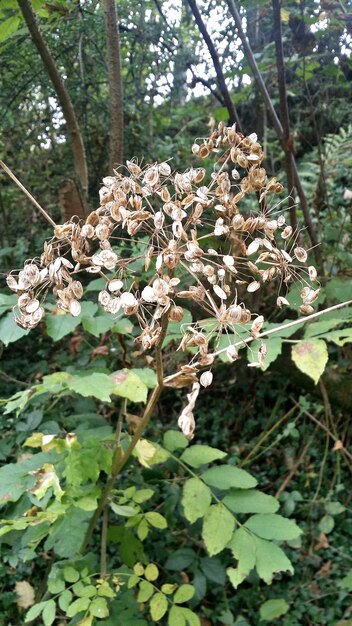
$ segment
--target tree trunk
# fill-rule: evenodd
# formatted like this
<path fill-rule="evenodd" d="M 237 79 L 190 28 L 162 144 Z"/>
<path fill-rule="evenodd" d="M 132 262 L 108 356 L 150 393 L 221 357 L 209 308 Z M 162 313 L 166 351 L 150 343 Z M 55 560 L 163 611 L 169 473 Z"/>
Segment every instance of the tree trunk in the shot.
<path fill-rule="evenodd" d="M 86 156 L 84 144 L 71 99 L 64 83 L 58 71 L 50 51 L 37 25 L 36 18 L 29 0 L 18 0 L 18 3 L 30 33 L 32 39 L 37 48 L 47 72 L 52 82 L 59 102 L 61 106 L 71 140 L 75 173 L 82 203 L 85 214 L 87 211 L 88 179 L 88 174 Z"/>
<path fill-rule="evenodd" d="M 109 173 L 113 173 L 113 167 L 122 164 L 123 160 L 123 89 L 121 67 L 120 40 L 119 36 L 117 10 L 115 0 L 104 0 L 104 12 L 107 43 L 108 71 L 110 110 L 110 135 L 109 158 Z"/>
<path fill-rule="evenodd" d="M 238 131 L 241 131 L 241 127 L 238 115 L 227 87 L 221 65 L 220 60 L 212 40 L 207 30 L 200 13 L 195 0 L 187 0 L 199 29 L 207 46 L 212 59 L 217 78 L 217 83 L 224 102 L 228 110 L 231 123 L 236 123 Z"/>

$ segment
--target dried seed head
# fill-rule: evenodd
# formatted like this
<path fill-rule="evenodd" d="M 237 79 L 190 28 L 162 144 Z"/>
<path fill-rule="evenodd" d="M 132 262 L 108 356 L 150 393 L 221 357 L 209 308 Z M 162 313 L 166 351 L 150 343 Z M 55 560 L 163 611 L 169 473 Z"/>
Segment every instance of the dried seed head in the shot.
<path fill-rule="evenodd" d="M 171 321 L 175 322 L 179 322 L 183 319 L 184 315 L 184 311 L 182 307 L 178 306 L 174 306 L 169 309 L 168 315 L 168 319 Z"/>
<path fill-rule="evenodd" d="M 301 247 L 296 247 L 294 250 L 294 254 L 297 260 L 301 262 L 305 262 L 306 261 L 308 256 L 306 251 Z"/>
<path fill-rule="evenodd" d="M 211 371 L 206 371 L 205 373 L 204 371 L 200 377 L 200 383 L 203 387 L 207 387 L 210 386 L 213 380 L 213 375 Z"/>

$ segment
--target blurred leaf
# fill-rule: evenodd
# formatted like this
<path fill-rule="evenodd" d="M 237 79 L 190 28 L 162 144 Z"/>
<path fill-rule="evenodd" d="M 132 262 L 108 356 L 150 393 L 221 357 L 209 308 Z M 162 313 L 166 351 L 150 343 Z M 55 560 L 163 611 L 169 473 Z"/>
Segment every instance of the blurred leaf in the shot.
<path fill-rule="evenodd" d="M 287 613 L 290 607 L 284 599 L 272 599 L 263 603 L 260 607 L 259 611 L 261 620 L 266 621 L 270 621 L 278 618 Z"/>
<path fill-rule="evenodd" d="M 292 347 L 292 358 L 299 370 L 311 377 L 316 385 L 325 369 L 328 359 L 328 350 L 325 341 L 318 339 L 313 340 L 304 340 L 300 342 Z"/>

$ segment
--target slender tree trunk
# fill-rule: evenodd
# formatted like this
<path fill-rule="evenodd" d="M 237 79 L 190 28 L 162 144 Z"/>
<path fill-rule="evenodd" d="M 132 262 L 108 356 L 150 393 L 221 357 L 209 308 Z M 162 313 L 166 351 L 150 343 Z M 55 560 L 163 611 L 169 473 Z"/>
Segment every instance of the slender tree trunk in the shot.
<path fill-rule="evenodd" d="M 236 123 L 238 131 L 242 130 L 239 118 L 226 84 L 219 57 L 212 40 L 207 30 L 200 13 L 195 0 L 187 0 L 199 29 L 207 46 L 212 59 L 217 78 L 217 83 L 225 104 L 228 110 L 231 123 Z"/>
<path fill-rule="evenodd" d="M 292 228 L 297 232 L 297 219 L 294 199 L 292 196 L 294 189 L 294 172 L 293 163 L 294 157 L 293 138 L 290 134 L 290 130 L 289 113 L 287 100 L 285 71 L 283 47 L 280 8 L 280 4 L 279 0 L 272 0 L 273 9 L 274 37 L 276 52 L 276 60 L 280 106 L 280 114 L 283 130 L 283 139 L 282 141 L 285 153 L 285 165 L 288 189 L 290 195 L 289 200 L 290 219 Z"/>
<path fill-rule="evenodd" d="M 251 68 L 258 87 L 262 97 L 266 105 L 276 133 L 285 150 L 285 135 L 283 126 L 276 112 L 268 91 L 258 67 L 251 48 L 242 27 L 242 22 L 241 17 L 236 7 L 234 0 L 227 0 L 228 7 L 233 18 L 240 38 L 243 46 L 244 53 Z M 291 163 L 293 180 L 301 205 L 310 240 L 311 241 L 316 262 L 321 272 L 323 267 L 322 258 L 316 231 L 311 217 L 307 201 L 298 172 L 296 163 L 292 147 L 289 142 L 288 147 L 291 151 Z"/>
<path fill-rule="evenodd" d="M 120 40 L 119 36 L 117 11 L 115 0 L 104 0 L 104 12 L 107 43 L 108 71 L 110 107 L 110 136 L 109 159 L 109 170 L 111 174 L 114 166 L 122 165 L 123 159 L 123 88 L 121 68 Z"/>
<path fill-rule="evenodd" d="M 87 209 L 88 181 L 88 174 L 86 156 L 84 144 L 71 99 L 64 83 L 58 71 L 55 63 L 47 44 L 40 31 L 37 24 L 35 14 L 31 5 L 30 0 L 18 0 L 18 3 L 30 33 L 32 39 L 37 48 L 47 72 L 53 84 L 58 99 L 61 106 L 71 140 L 76 179 L 85 213 Z"/>

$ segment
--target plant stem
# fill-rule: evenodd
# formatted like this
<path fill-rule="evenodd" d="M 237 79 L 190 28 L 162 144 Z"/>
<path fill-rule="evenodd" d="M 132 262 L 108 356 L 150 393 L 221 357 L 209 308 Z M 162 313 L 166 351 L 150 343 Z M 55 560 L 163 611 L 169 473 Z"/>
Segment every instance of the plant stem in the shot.
<path fill-rule="evenodd" d="M 119 435 L 117 431 L 117 443 L 113 457 L 111 473 L 102 492 L 98 505 L 91 519 L 85 535 L 79 552 L 83 555 L 89 543 L 96 525 L 107 504 L 116 481 L 117 476 L 125 466 L 150 420 L 160 396 L 164 385 L 163 365 L 162 354 L 162 345 L 167 332 L 168 322 L 168 317 L 164 315 L 161 325 L 161 330 L 156 347 L 156 362 L 157 384 L 150 395 L 145 409 L 140 422 L 125 452 L 123 454 L 119 442 Z"/>
<path fill-rule="evenodd" d="M 36 207 L 43 215 L 48 222 L 55 228 L 56 226 L 55 222 L 52 219 L 36 200 L 24 186 L 17 178 L 11 170 L 4 162 L 0 160 L 0 165 L 4 170 L 16 184 L 20 188 Z"/>

